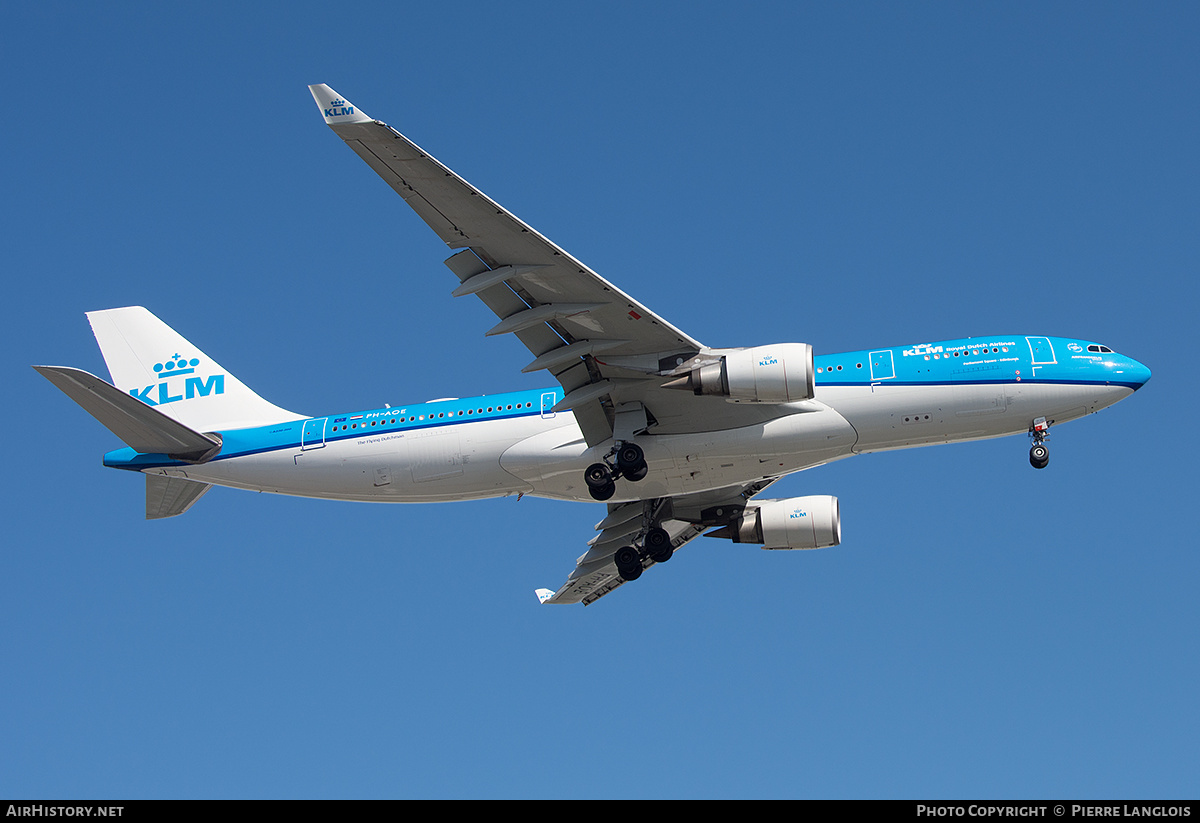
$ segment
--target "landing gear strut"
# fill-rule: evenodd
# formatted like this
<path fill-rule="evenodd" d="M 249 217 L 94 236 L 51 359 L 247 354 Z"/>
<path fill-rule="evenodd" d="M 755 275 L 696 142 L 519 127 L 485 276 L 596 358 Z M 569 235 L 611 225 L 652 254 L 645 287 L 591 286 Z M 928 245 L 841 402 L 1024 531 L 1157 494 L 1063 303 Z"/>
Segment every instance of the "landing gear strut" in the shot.
<path fill-rule="evenodd" d="M 621 440 L 604 458 L 604 462 L 592 464 L 585 472 L 585 482 L 592 497 L 597 500 L 609 500 L 615 493 L 615 481 L 623 477 L 632 482 L 641 481 L 646 475 L 648 470 L 643 451 L 636 443 Z"/>
<path fill-rule="evenodd" d="M 1050 423 L 1043 417 L 1033 421 L 1029 433 L 1033 441 L 1029 455 L 1030 464 L 1037 469 L 1044 469 L 1049 463 L 1049 450 L 1043 443 L 1049 434 L 1048 430 Z"/>

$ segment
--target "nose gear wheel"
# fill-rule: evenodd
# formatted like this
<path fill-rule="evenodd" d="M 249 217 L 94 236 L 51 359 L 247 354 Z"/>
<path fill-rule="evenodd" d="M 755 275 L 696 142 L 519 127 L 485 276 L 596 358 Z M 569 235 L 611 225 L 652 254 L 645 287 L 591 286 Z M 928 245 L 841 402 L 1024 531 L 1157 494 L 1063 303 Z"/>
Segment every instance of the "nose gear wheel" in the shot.
<path fill-rule="evenodd" d="M 1048 429 L 1052 422 L 1043 417 L 1034 420 L 1030 427 L 1029 434 L 1033 442 L 1029 454 L 1030 464 L 1037 469 L 1045 469 L 1049 462 L 1049 450 L 1043 443 L 1049 434 Z"/>

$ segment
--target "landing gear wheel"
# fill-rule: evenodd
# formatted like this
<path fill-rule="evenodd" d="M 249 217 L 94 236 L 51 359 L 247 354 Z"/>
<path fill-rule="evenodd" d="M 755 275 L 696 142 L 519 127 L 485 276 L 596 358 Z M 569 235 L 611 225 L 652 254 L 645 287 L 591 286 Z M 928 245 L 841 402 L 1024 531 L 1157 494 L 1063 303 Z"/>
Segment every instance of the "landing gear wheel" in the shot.
<path fill-rule="evenodd" d="M 635 443 L 625 442 L 620 447 L 615 454 L 617 470 L 627 479 L 633 482 L 637 482 L 645 477 L 648 471 L 642 448 Z"/>
<path fill-rule="evenodd" d="M 594 500 L 603 501 L 611 499 L 615 495 L 616 485 L 611 481 L 607 484 L 600 487 L 589 487 L 589 491 Z"/>
<path fill-rule="evenodd" d="M 616 551 L 613 558 L 619 575 L 626 581 L 632 581 L 637 579 L 643 571 L 640 556 L 636 548 L 632 546 L 624 546 Z"/>
<path fill-rule="evenodd" d="M 611 472 L 604 463 L 593 463 L 585 472 L 585 481 L 589 488 L 594 488 L 601 487 L 613 481 Z"/>
<path fill-rule="evenodd" d="M 644 453 L 640 446 L 634 443 L 628 442 L 624 442 L 616 453 L 616 460 L 618 467 L 624 471 L 638 466 L 644 463 Z"/>
<path fill-rule="evenodd" d="M 615 492 L 615 484 L 610 469 L 603 463 L 595 463 L 588 467 L 584 475 L 585 482 L 592 497 L 597 500 L 606 500 L 611 498 Z"/>
<path fill-rule="evenodd" d="M 1037 469 L 1043 469 L 1048 465 L 1049 459 L 1049 455 L 1048 448 L 1041 444 L 1036 444 L 1030 448 L 1029 460 L 1031 465 Z"/>
<path fill-rule="evenodd" d="M 626 479 L 632 482 L 637 482 L 645 478 L 648 472 L 648 467 L 643 463 L 640 467 L 634 470 L 624 472 L 623 475 Z"/>
<path fill-rule="evenodd" d="M 649 530 L 645 536 L 644 545 L 649 556 L 655 563 L 664 563 L 673 556 L 673 549 L 669 533 L 664 529 L 657 527 Z"/>

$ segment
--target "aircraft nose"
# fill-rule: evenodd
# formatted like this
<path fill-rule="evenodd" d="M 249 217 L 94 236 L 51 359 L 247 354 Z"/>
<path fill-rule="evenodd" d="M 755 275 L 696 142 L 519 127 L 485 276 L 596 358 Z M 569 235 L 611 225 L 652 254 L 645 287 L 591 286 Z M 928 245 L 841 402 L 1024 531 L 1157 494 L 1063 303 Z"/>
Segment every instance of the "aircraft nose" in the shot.
<path fill-rule="evenodd" d="M 1134 391 L 1142 387 L 1151 377 L 1151 370 L 1143 364 L 1131 358 L 1128 358 L 1128 365 L 1125 370 L 1130 382 L 1134 384 Z"/>

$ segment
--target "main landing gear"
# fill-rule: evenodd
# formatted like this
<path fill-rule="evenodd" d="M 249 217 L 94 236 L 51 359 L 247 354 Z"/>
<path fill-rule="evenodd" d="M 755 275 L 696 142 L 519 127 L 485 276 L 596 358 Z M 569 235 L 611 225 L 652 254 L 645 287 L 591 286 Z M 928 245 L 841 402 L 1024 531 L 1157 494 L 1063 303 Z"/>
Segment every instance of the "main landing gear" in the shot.
<path fill-rule="evenodd" d="M 648 469 L 641 446 L 628 441 L 621 441 L 605 456 L 604 461 L 593 464 L 585 471 L 584 478 L 590 493 L 594 499 L 601 501 L 610 499 L 615 493 L 615 481 L 623 477 L 632 482 L 640 481 L 646 476 Z"/>
<path fill-rule="evenodd" d="M 642 552 L 634 545 L 624 546 L 616 551 L 613 558 L 619 575 L 626 581 L 636 580 L 643 572 L 643 558 L 647 557 L 657 563 L 667 562 L 673 555 L 673 547 L 669 533 L 661 527 L 653 527 L 646 532 L 642 541 Z"/>
<path fill-rule="evenodd" d="M 1049 463 L 1049 450 L 1043 443 L 1049 434 L 1048 430 L 1050 422 L 1043 417 L 1035 419 L 1030 427 L 1029 434 L 1033 441 L 1029 455 L 1030 464 L 1037 469 L 1044 469 Z"/>

